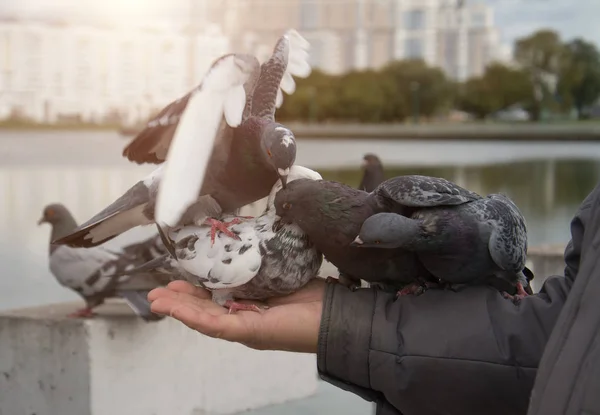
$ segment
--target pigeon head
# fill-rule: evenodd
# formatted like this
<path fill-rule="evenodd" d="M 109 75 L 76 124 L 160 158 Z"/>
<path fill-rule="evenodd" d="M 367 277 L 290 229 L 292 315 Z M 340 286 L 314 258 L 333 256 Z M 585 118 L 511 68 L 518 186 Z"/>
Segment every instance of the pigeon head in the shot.
<path fill-rule="evenodd" d="M 381 159 L 380 161 L 379 157 L 374 154 L 370 153 L 364 154 L 362 166 L 365 169 L 369 167 L 378 166 L 382 166 Z"/>
<path fill-rule="evenodd" d="M 274 123 L 266 127 L 261 138 L 261 147 L 267 161 L 276 171 L 285 189 L 288 177 L 291 168 L 295 161 L 296 155 L 296 144 L 294 134 L 287 128 L 279 124 Z"/>
<path fill-rule="evenodd" d="M 38 221 L 38 226 L 44 223 L 48 223 L 54 225 L 67 221 L 69 222 L 73 221 L 73 217 L 65 206 L 61 204 L 50 204 L 44 208 L 42 217 Z"/>
<path fill-rule="evenodd" d="M 320 185 L 320 181 L 302 178 L 289 183 L 287 187 L 277 192 L 274 203 L 276 214 L 281 218 L 281 222 L 286 223 L 300 222 L 297 220 L 304 217 L 312 208 L 314 204 L 315 194 L 319 193 Z"/>
<path fill-rule="evenodd" d="M 395 213 L 378 213 L 366 219 L 362 225 L 359 234 L 351 244 L 352 246 L 370 248 L 398 248 L 402 247 L 406 248 L 413 245 L 418 239 L 420 234 L 420 222 Z"/>
<path fill-rule="evenodd" d="M 290 166 L 290 171 L 287 177 L 287 184 L 299 179 L 322 180 L 322 176 L 317 172 L 302 166 L 296 165 Z M 279 191 L 283 188 L 281 180 L 278 180 L 273 187 L 270 194 L 268 198 L 267 207 L 268 210 L 274 206 L 274 201 L 276 196 Z"/>

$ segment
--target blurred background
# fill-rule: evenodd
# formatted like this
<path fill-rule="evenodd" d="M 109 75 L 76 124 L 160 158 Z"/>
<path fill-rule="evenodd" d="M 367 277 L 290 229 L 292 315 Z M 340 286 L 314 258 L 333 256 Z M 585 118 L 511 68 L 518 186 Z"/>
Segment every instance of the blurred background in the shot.
<path fill-rule="evenodd" d="M 102 0 L 0 0 L 0 261 L 3 271 L 0 281 L 0 310 L 79 298 L 59 285 L 49 274 L 47 261 L 49 228 L 35 225 L 47 203 L 64 202 L 80 222 L 88 219 L 154 168 L 127 163 L 120 153 L 130 138 L 158 110 L 196 85 L 214 59 L 227 52 L 252 52 L 262 61 L 270 54 L 277 38 L 288 28 L 295 28 L 311 42 L 312 75 L 299 81 L 295 95 L 287 96 L 276 118 L 293 128 L 299 141 L 297 163 L 320 171 L 324 177 L 357 186 L 361 177 L 360 163 L 365 152 L 378 154 L 389 176 L 413 173 L 444 177 L 481 194 L 503 192 L 512 197 L 527 218 L 530 246 L 563 245 L 569 240 L 569 222 L 579 204 L 600 178 L 600 53 L 599 0 Z M 137 229 L 110 242 L 119 245 L 150 234 L 154 229 Z M 363 413 L 362 400 L 345 413 Z M 300 413 L 314 413 L 300 402 Z M 322 401 L 318 413 L 328 413 Z"/>

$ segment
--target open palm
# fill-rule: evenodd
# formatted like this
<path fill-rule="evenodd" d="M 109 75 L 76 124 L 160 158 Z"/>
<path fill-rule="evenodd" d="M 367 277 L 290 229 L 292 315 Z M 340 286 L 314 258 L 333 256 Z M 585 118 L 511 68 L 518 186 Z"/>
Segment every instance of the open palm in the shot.
<path fill-rule="evenodd" d="M 230 314 L 228 310 L 212 301 L 210 292 L 183 281 L 172 282 L 165 288 L 157 288 L 149 293 L 148 298 L 152 303 L 152 311 L 159 314 L 169 315 L 195 330 L 208 336 L 241 343 L 249 347 L 261 350 L 283 350 L 301 352 L 316 353 L 325 282 L 318 277 L 296 293 L 287 296 L 271 298 L 262 304 L 269 307 L 262 312 L 240 311 Z"/>

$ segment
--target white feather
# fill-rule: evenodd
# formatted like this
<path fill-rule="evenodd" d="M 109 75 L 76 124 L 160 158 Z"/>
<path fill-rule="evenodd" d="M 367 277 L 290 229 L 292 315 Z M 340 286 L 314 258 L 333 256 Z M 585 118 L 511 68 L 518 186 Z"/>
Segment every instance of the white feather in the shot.
<path fill-rule="evenodd" d="M 138 226 L 148 225 L 152 223 L 144 214 L 143 212 L 147 204 L 142 204 L 118 214 L 108 219 L 104 220 L 98 225 L 94 227 L 85 235 L 84 239 L 91 239 L 94 244 L 115 235 L 119 235 L 132 228 Z"/>
<path fill-rule="evenodd" d="M 280 108 L 283 102 L 284 97 L 281 89 L 279 89 L 277 90 L 276 103 L 276 108 Z"/>
<path fill-rule="evenodd" d="M 287 94 L 290 95 L 294 93 L 296 88 L 296 85 L 294 80 L 292 76 L 289 72 L 286 71 L 282 79 L 280 86 L 283 91 Z"/>
<path fill-rule="evenodd" d="M 246 94 L 243 86 L 239 86 L 231 89 L 227 94 L 224 105 L 224 114 L 227 122 L 230 126 L 235 128 L 241 124 L 242 120 L 243 111 L 246 103 Z"/>
<path fill-rule="evenodd" d="M 288 42 L 288 46 L 289 50 L 287 67 L 280 83 L 280 88 L 277 93 L 276 100 L 276 108 L 280 108 L 283 103 L 284 99 L 282 91 L 289 95 L 293 94 L 296 89 L 296 84 L 293 77 L 305 78 L 310 75 L 311 69 L 308 50 L 310 46 L 309 42 L 304 38 L 294 29 L 290 29 L 285 33 L 284 37 Z"/>
<path fill-rule="evenodd" d="M 196 201 L 205 176 L 206 169 L 223 115 L 226 101 L 228 102 L 228 117 L 234 121 L 238 119 L 234 110 L 236 100 L 229 97 L 239 97 L 239 93 L 231 93 L 232 90 L 243 85 L 250 75 L 255 58 L 247 55 L 230 55 L 215 62 L 203 80 L 202 87 L 192 95 L 181 117 L 173 138 L 165 163 L 163 177 L 158 191 L 155 216 L 157 223 L 174 227 L 190 204 Z M 238 107 L 240 120 L 243 106 Z"/>

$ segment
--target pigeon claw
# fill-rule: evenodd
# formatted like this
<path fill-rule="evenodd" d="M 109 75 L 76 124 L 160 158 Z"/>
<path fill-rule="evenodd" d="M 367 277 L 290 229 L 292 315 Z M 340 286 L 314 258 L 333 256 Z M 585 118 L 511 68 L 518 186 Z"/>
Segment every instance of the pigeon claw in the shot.
<path fill-rule="evenodd" d="M 421 284 L 414 282 L 416 283 L 411 283 L 407 285 L 403 288 L 397 292 L 396 297 L 399 297 L 409 295 L 419 295 L 425 292 L 425 286 L 424 288 Z"/>
<path fill-rule="evenodd" d="M 96 315 L 92 310 L 91 308 L 87 307 L 82 309 L 81 309 L 67 315 L 67 317 L 74 318 L 92 318 L 96 316 Z"/>
<path fill-rule="evenodd" d="M 245 304 L 236 302 L 232 300 L 227 300 L 224 305 L 229 310 L 228 313 L 229 314 L 235 313 L 237 311 L 252 311 L 260 313 L 264 312 L 263 311 L 260 307 L 254 304 Z"/>
<path fill-rule="evenodd" d="M 503 292 L 502 294 L 504 298 L 512 300 L 513 302 L 517 302 L 526 297 L 530 295 L 525 291 L 525 290 L 521 282 L 516 283 L 517 293 L 514 295 L 508 294 L 507 292 Z"/>
<path fill-rule="evenodd" d="M 211 227 L 210 236 L 211 234 L 211 246 L 213 245 L 216 237 L 217 231 L 221 232 L 230 237 L 237 240 L 241 240 L 241 238 L 230 230 L 228 228 L 233 225 L 241 223 L 240 219 L 236 218 L 231 221 L 227 222 L 223 222 L 212 218 L 210 218 L 205 221 L 205 225 L 210 225 Z"/>

